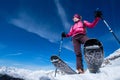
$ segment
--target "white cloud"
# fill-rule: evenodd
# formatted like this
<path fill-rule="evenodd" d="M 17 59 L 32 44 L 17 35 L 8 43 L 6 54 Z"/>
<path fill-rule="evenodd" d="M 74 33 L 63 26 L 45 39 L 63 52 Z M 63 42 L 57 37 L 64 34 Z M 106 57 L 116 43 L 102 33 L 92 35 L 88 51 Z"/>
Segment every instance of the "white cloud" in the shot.
<path fill-rule="evenodd" d="M 5 56 L 18 56 L 24 54 L 22 53 L 16 53 L 14 54 L 9 54 Z"/>
<path fill-rule="evenodd" d="M 63 44 L 63 47 L 71 51 L 74 51 L 73 48 L 72 42 L 70 41 L 66 42 Z"/>
<path fill-rule="evenodd" d="M 54 0 L 58 11 L 58 13 L 60 17 L 64 27 L 66 28 L 64 29 L 68 31 L 70 27 L 70 23 L 67 21 L 66 14 L 64 9 L 60 3 L 59 0 Z"/>
<path fill-rule="evenodd" d="M 12 54 L 7 54 L 0 57 L 4 57 L 3 58 L 5 57 L 12 56 L 19 56 L 23 54 L 24 53 L 10 53 Z"/>
<path fill-rule="evenodd" d="M 55 42 L 59 40 L 58 34 L 54 32 L 50 31 L 53 29 L 50 30 L 49 28 L 50 28 L 49 24 L 44 24 L 39 21 L 35 20 L 34 18 L 29 15 L 29 13 L 22 11 L 21 11 L 17 14 L 19 15 L 15 18 L 13 18 L 9 19 L 9 23 L 10 23 L 25 30 L 29 32 L 31 32 L 40 36 L 41 37 L 46 39 L 50 41 L 51 42 Z"/>
<path fill-rule="evenodd" d="M 57 6 L 58 13 L 60 17 L 63 24 L 63 26 L 64 26 L 66 31 L 70 31 L 69 30 L 71 26 L 69 25 L 71 25 L 67 20 L 66 14 L 64 9 L 60 3 L 59 1 L 61 0 L 54 0 L 55 2 L 56 8 Z M 63 46 L 65 48 L 71 51 L 73 51 L 73 47 L 71 43 L 71 41 L 67 41 L 69 42 L 65 42 Z"/>
<path fill-rule="evenodd" d="M 27 31 L 35 34 L 43 38 L 48 40 L 49 41 L 53 43 L 55 43 L 60 40 L 60 36 L 59 36 L 58 32 L 56 32 L 52 31 L 50 24 L 43 24 L 40 20 L 36 20 L 34 17 L 34 15 L 31 16 L 27 11 L 21 10 L 15 15 L 17 16 L 14 16 L 9 19 L 8 18 L 8 22 Z M 59 0 L 54 0 L 57 8 L 58 9 L 58 13 L 64 26 L 65 26 L 65 30 L 68 31 L 70 27 L 70 23 L 67 21 L 66 14 L 64 9 L 59 2 Z M 73 51 L 67 42 L 66 41 L 66 45 L 62 46 L 69 50 L 72 50 Z"/>

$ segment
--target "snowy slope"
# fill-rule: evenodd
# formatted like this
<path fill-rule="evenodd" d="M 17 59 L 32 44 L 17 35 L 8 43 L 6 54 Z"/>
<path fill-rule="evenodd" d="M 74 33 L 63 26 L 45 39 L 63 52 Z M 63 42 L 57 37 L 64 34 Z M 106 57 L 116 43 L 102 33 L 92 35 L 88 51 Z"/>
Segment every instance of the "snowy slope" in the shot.
<path fill-rule="evenodd" d="M 12 67 L 0 67 L 0 74 L 6 74 L 13 77 L 18 78 L 22 78 L 26 80 L 120 80 L 120 72 L 119 74 L 120 66 L 120 57 L 115 58 L 114 56 L 119 56 L 120 54 L 120 49 L 117 50 L 112 54 L 106 58 L 105 59 L 105 60 L 109 60 L 109 64 L 102 63 L 105 65 L 100 69 L 101 72 L 96 74 L 92 74 L 88 72 L 90 71 L 86 71 L 85 74 L 81 74 L 69 75 L 65 75 L 64 73 L 64 75 L 60 73 L 58 74 L 56 75 L 58 76 L 54 77 L 54 70 L 45 71 L 41 70 L 35 71 L 23 69 L 20 69 Z M 112 58 L 114 59 L 111 59 Z"/>

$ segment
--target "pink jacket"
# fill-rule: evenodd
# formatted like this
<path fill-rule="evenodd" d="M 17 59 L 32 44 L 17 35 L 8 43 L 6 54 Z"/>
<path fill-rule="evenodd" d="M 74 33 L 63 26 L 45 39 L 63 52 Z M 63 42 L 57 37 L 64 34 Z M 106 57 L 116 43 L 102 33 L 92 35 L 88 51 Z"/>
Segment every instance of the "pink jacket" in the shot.
<path fill-rule="evenodd" d="M 78 34 L 86 34 L 86 27 L 91 28 L 92 28 L 97 24 L 100 19 L 98 16 L 92 23 L 89 22 L 85 20 L 83 21 L 84 22 L 80 21 L 76 23 L 71 27 L 70 32 L 65 36 L 69 37 L 72 36 L 73 37 Z"/>

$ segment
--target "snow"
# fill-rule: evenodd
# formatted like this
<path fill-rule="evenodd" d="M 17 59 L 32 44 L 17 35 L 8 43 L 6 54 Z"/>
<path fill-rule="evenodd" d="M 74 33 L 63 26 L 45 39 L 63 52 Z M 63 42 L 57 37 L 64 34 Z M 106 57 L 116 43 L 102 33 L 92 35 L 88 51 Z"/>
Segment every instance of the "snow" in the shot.
<path fill-rule="evenodd" d="M 100 73 L 92 74 L 94 73 L 89 73 L 88 69 L 85 73 L 86 74 L 76 74 L 72 75 L 62 74 L 60 71 L 56 76 L 55 78 L 54 76 L 54 70 L 46 70 L 48 71 L 42 70 L 38 70 L 34 71 L 25 69 L 21 69 L 13 67 L 6 67 L 4 66 L 0 67 L 0 74 L 6 74 L 13 77 L 18 78 L 22 78 L 26 80 L 120 80 L 120 72 L 119 74 L 120 66 L 120 57 L 118 57 L 113 59 L 110 58 L 113 58 L 115 56 L 120 55 L 120 49 L 117 50 L 109 56 L 106 58 L 104 59 L 110 59 L 112 60 L 109 60 L 109 64 L 102 63 L 105 65 L 100 68 Z"/>
<path fill-rule="evenodd" d="M 117 50 L 113 53 L 106 58 L 110 58 L 117 55 L 120 55 L 120 49 Z"/>

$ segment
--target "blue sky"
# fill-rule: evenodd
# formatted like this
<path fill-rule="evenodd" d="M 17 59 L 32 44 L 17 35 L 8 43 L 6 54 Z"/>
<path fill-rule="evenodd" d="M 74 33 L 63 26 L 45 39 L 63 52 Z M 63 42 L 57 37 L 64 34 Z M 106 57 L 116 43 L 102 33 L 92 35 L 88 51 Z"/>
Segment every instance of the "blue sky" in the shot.
<path fill-rule="evenodd" d="M 119 22 L 120 16 L 119 17 L 120 11 L 118 10 L 120 1 L 118 0 L 106 0 L 108 1 L 102 0 L 96 0 L 92 1 L 88 0 L 0 0 L 0 62 L 1 66 L 11 66 L 27 68 L 32 69 L 50 69 L 54 68 L 50 62 L 49 60 L 51 55 L 56 54 L 58 54 L 59 44 L 61 32 L 66 31 L 64 32 L 69 32 L 70 27 L 73 23 L 72 18 L 75 13 L 76 13 L 80 14 L 83 18 L 83 20 L 87 20 L 91 22 L 93 21 L 94 17 L 94 12 L 96 8 L 100 8 L 103 12 L 104 17 L 105 19 L 118 37 L 120 40 L 120 26 Z M 105 24 L 104 24 L 101 19 L 94 29 L 87 29 L 87 35 L 91 38 L 96 38 L 100 40 L 103 44 L 104 48 L 105 57 L 120 47 L 116 40 L 115 40 L 113 36 L 109 31 Z M 71 38 L 66 38 L 68 39 L 64 39 L 63 44 L 61 55 L 61 58 L 66 61 L 69 65 L 75 68 L 75 55 L 73 51 L 73 47 L 72 45 Z"/>

